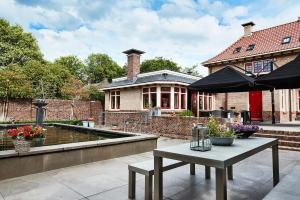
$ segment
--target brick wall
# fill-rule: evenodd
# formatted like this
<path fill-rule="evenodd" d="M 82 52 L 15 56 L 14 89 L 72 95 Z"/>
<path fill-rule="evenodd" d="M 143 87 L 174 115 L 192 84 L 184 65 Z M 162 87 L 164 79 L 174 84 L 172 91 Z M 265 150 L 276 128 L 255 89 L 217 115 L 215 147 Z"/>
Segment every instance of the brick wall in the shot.
<path fill-rule="evenodd" d="M 73 116 L 74 119 L 85 119 L 91 117 L 95 118 L 98 123 L 99 119 L 100 112 L 103 111 L 101 102 L 97 101 L 66 100 L 52 99 L 47 99 L 48 105 L 46 106 L 45 117 L 46 120 L 69 120 Z M 32 100 L 26 99 L 18 99 L 14 100 L 10 100 L 8 104 L 8 108 L 7 117 L 8 119 L 13 118 L 17 121 L 30 121 L 35 120 L 35 114 L 36 110 L 34 105 L 32 104 Z M 2 112 L 3 114 L 4 101 L 0 99 L 0 116 Z"/>
<path fill-rule="evenodd" d="M 105 112 L 105 126 L 107 126 L 117 130 L 124 130 L 132 132 L 140 132 L 152 134 L 174 138 L 187 139 L 190 133 L 191 127 L 192 129 L 193 124 L 202 123 L 206 125 L 208 118 L 202 117 L 190 117 L 168 116 L 153 116 L 150 118 L 146 117 L 148 116 L 147 112 Z M 141 122 L 133 129 L 133 122 Z M 225 122 L 224 119 L 216 119 L 220 122 Z M 129 122 L 126 126 L 124 122 L 129 120 Z"/>

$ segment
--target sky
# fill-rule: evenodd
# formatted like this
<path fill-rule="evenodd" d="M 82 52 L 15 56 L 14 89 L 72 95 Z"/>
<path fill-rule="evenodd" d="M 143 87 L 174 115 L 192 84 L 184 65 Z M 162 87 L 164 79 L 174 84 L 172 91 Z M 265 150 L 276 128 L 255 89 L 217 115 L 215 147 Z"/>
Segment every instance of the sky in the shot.
<path fill-rule="evenodd" d="M 256 24 L 253 30 L 257 30 L 297 20 L 300 15 L 300 0 L 252 0 L 248 1 L 222 0 L 217 1 L 211 0 L 0 0 L 0 17 L 5 19 L 14 24 L 19 24 L 27 31 L 32 33 L 38 42 L 45 59 L 52 61 L 60 56 L 73 55 L 79 56 L 83 61 L 90 53 L 106 53 L 122 66 L 126 63 L 127 59 L 122 52 L 127 49 L 134 48 L 145 51 L 141 59 L 150 59 L 156 57 L 164 57 L 177 62 L 180 66 L 187 67 L 198 65 L 197 70 L 203 75 L 207 75 L 207 69 L 200 64 L 219 53 L 244 34 L 241 24 L 252 21 Z"/>

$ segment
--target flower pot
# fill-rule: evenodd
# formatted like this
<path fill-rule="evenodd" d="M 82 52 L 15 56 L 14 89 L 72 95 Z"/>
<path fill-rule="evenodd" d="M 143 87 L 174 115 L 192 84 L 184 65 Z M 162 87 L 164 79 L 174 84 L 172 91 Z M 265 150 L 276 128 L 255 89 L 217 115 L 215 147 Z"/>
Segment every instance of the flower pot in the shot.
<path fill-rule="evenodd" d="M 245 132 L 236 133 L 237 137 L 243 139 L 249 138 L 249 137 L 255 133 L 257 131 L 243 131 Z"/>
<path fill-rule="evenodd" d="M 87 121 L 82 121 L 84 127 L 88 127 L 89 126 L 89 122 Z"/>
<path fill-rule="evenodd" d="M 213 145 L 220 146 L 231 146 L 233 144 L 234 138 L 232 137 L 210 137 L 211 142 Z"/>
<path fill-rule="evenodd" d="M 25 153 L 30 151 L 31 141 L 25 140 L 14 140 L 11 142 L 13 142 L 15 149 L 16 152 L 19 153 Z"/>
<path fill-rule="evenodd" d="M 92 121 L 87 122 L 89 123 L 89 127 L 94 128 L 95 127 L 95 123 L 96 122 Z"/>
<path fill-rule="evenodd" d="M 34 147 L 39 147 L 44 145 L 45 138 L 33 138 L 33 143 Z"/>

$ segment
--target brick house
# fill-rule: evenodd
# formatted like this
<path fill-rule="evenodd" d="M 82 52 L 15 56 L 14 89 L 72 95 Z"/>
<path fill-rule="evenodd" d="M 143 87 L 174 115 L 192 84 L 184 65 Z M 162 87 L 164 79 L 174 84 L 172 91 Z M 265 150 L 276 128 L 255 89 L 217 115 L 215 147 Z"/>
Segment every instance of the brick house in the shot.
<path fill-rule="evenodd" d="M 187 86 L 200 78 L 195 76 L 168 70 L 163 70 L 146 73 L 140 73 L 140 56 L 145 52 L 135 49 L 132 49 L 122 52 L 127 54 L 128 64 L 128 72 L 126 77 L 124 77 L 113 79 L 111 84 L 107 87 L 102 89 L 105 93 L 105 111 L 118 112 L 146 111 L 152 107 L 160 107 L 162 112 L 163 113 L 178 112 L 187 109 Z"/>
<path fill-rule="evenodd" d="M 217 71 L 228 65 L 233 66 L 245 73 L 250 72 L 254 74 L 261 74 L 268 73 L 277 68 L 280 67 L 296 58 L 300 51 L 300 18 L 296 21 L 265 29 L 256 31 L 252 31 L 255 24 L 252 22 L 241 24 L 244 28 L 244 35 L 231 45 L 219 54 L 204 62 L 202 64 L 209 69 L 209 74 Z M 271 93 L 268 91 L 254 91 L 252 92 L 217 94 L 213 95 L 215 99 L 215 108 L 218 109 L 220 108 L 236 110 L 250 110 L 252 114 L 252 120 L 265 121 L 271 120 Z M 276 120 L 281 122 L 290 121 L 297 119 L 300 109 L 300 89 L 295 89 L 293 90 L 275 90 L 275 100 Z M 193 95 L 192 99 L 198 100 L 197 96 Z"/>

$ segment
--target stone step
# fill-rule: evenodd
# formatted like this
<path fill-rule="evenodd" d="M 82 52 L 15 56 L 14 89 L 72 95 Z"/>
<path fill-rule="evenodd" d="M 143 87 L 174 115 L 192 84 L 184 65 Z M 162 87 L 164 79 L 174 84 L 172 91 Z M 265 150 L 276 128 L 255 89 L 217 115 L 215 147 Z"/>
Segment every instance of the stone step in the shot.
<path fill-rule="evenodd" d="M 294 141 L 280 140 L 279 141 L 279 146 L 284 146 L 293 147 L 300 148 L 300 142 Z"/>
<path fill-rule="evenodd" d="M 300 142 L 300 136 L 289 135 L 285 135 L 271 134 L 260 133 L 256 133 L 255 136 L 262 137 L 274 138 L 278 138 L 280 140 L 295 141 L 296 141 Z"/>
<path fill-rule="evenodd" d="M 300 136 L 300 129 L 299 127 L 299 132 L 291 131 L 281 131 L 267 130 L 259 131 L 259 133 L 264 134 L 280 135 L 296 136 Z"/>
<path fill-rule="evenodd" d="M 279 149 L 284 150 L 295 151 L 299 151 L 300 153 L 300 148 L 294 147 L 283 146 L 279 146 Z"/>

